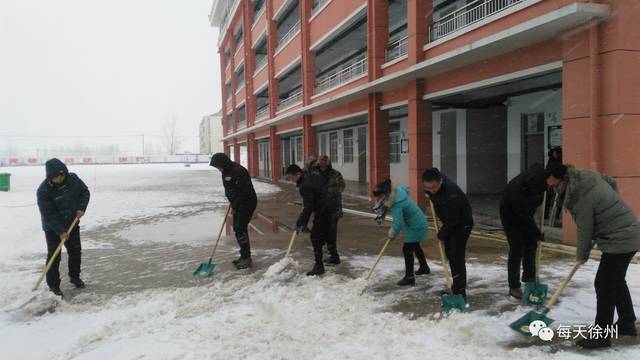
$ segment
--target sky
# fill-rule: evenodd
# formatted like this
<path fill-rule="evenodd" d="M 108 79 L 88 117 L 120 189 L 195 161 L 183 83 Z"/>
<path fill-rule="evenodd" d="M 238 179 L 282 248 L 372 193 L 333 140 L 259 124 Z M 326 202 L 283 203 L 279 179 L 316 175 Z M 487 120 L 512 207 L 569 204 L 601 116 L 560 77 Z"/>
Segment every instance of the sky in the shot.
<path fill-rule="evenodd" d="M 197 136 L 201 117 L 218 111 L 221 105 L 219 60 L 217 52 L 217 30 L 207 22 L 212 0 L 0 0 L 0 135 L 59 136 L 81 136 L 80 140 L 63 138 L 30 140 L 0 137 L 0 150 L 10 142 L 14 148 L 22 148 L 53 141 L 60 144 L 89 140 L 90 135 L 163 134 L 169 119 L 176 118 L 176 133 L 181 136 Z M 114 142 L 125 141 L 115 137 Z"/>

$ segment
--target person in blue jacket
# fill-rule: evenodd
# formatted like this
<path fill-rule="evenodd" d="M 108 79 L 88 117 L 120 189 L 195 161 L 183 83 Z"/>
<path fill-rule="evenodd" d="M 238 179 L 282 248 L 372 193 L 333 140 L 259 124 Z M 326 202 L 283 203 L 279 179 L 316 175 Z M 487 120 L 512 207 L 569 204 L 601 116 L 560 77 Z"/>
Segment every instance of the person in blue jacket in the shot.
<path fill-rule="evenodd" d="M 76 217 L 80 219 L 86 211 L 90 198 L 90 193 L 84 182 L 74 173 L 69 173 L 65 164 L 58 159 L 54 158 L 45 162 L 46 178 L 37 189 L 37 201 L 41 216 L 42 228 L 45 233 L 48 251 L 47 263 L 62 240 L 67 250 L 69 260 L 68 262 L 70 282 L 77 288 L 84 288 L 86 284 L 80 279 L 81 265 L 81 249 L 79 223 L 67 234 L 68 228 Z M 56 295 L 61 296 L 59 266 L 61 256 L 57 256 L 46 275 L 46 280 L 50 290 Z"/>
<path fill-rule="evenodd" d="M 397 186 L 390 181 L 392 180 L 386 180 L 376 185 L 373 192 L 376 200 L 373 210 L 377 215 L 376 222 L 381 226 L 389 209 L 393 218 L 393 223 L 388 232 L 388 239 L 394 239 L 400 232 L 404 232 L 404 239 L 403 252 L 405 260 L 405 276 L 397 284 L 401 286 L 415 285 L 414 266 L 414 254 L 421 265 L 415 275 L 425 275 L 430 273 L 430 269 L 428 265 L 423 251 L 419 243 L 428 237 L 428 229 L 425 217 L 421 209 L 409 198 L 408 187 Z"/>

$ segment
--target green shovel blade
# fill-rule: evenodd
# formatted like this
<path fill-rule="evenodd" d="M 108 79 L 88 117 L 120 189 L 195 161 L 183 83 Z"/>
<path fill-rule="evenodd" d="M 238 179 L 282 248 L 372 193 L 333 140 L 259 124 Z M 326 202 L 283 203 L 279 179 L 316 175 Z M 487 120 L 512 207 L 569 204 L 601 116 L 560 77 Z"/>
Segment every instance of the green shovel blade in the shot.
<path fill-rule="evenodd" d="M 193 276 L 207 277 L 211 276 L 215 267 L 215 263 L 207 262 L 205 263 L 201 263 L 198 267 L 193 273 Z"/>
<path fill-rule="evenodd" d="M 466 303 L 462 295 L 458 294 L 444 294 L 441 299 L 442 303 L 443 312 L 448 314 L 454 311 L 467 312 Z"/>
<path fill-rule="evenodd" d="M 539 313 L 534 311 L 530 311 L 522 317 L 510 324 L 511 329 L 525 336 L 532 336 L 528 326 L 534 321 L 539 320 L 543 321 L 548 327 L 554 320 L 548 317 L 543 313 Z"/>
<path fill-rule="evenodd" d="M 528 305 L 544 305 L 546 301 L 548 286 L 545 284 L 537 282 L 526 282 L 525 285 L 524 292 L 522 300 L 523 304 Z"/>

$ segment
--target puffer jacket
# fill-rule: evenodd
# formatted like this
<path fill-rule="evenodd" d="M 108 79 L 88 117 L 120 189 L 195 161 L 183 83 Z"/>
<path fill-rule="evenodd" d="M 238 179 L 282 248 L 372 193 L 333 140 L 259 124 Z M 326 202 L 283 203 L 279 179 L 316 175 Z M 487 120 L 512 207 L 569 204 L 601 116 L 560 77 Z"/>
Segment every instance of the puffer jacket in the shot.
<path fill-rule="evenodd" d="M 393 218 L 393 224 L 389 231 L 389 237 L 393 238 L 401 232 L 404 232 L 404 243 L 416 243 L 425 240 L 428 235 L 428 229 L 426 220 L 423 211 L 409 198 L 408 187 L 396 187 L 393 183 L 391 187 L 391 192 L 385 204 L 389 209 Z"/>
<path fill-rule="evenodd" d="M 316 168 L 325 181 L 327 186 L 327 206 L 331 209 L 333 218 L 340 218 L 343 216 L 342 205 L 342 194 L 346 188 L 346 184 L 342 175 L 340 172 L 332 168 L 330 161 L 328 165 L 324 170 L 319 167 Z"/>
<path fill-rule="evenodd" d="M 578 260 L 587 261 L 594 242 L 602 252 L 615 254 L 629 253 L 640 249 L 640 224 L 635 214 L 620 197 L 615 180 L 604 174 L 584 169 L 578 169 L 569 165 L 567 174 L 568 180 L 565 191 L 564 207 L 570 212 L 577 226 L 576 253 Z"/>

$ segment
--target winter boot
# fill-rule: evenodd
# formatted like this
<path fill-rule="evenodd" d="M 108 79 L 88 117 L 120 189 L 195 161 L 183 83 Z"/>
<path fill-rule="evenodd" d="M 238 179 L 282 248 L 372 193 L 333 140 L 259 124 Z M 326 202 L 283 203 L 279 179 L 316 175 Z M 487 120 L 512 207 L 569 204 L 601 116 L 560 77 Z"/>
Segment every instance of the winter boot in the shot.
<path fill-rule="evenodd" d="M 523 292 L 522 292 L 521 288 L 511 288 L 509 291 L 509 295 L 517 299 L 519 299 L 521 300 L 523 296 Z"/>
<path fill-rule="evenodd" d="M 252 267 L 252 260 L 249 256 L 249 258 L 241 258 L 235 265 L 238 270 L 245 269 Z"/>
<path fill-rule="evenodd" d="M 70 283 L 71 283 L 77 288 L 85 288 L 85 284 L 79 277 L 75 277 L 70 279 Z"/>
<path fill-rule="evenodd" d="M 232 261 L 233 264 L 236 265 L 242 260 L 242 257 L 240 257 Z"/>
<path fill-rule="evenodd" d="M 63 293 L 60 288 L 59 286 L 57 287 L 49 287 L 49 289 L 54 295 L 58 296 L 63 297 Z"/>
<path fill-rule="evenodd" d="M 340 258 L 337 252 L 329 255 L 323 262 L 329 266 L 332 266 L 337 265 L 341 263 Z"/>
<path fill-rule="evenodd" d="M 430 270 L 429 266 L 425 264 L 426 265 L 421 265 L 417 271 L 416 270 L 415 275 L 426 275 L 430 274 Z"/>
<path fill-rule="evenodd" d="M 306 275 L 309 276 L 316 276 L 324 274 L 325 272 L 324 266 L 322 262 L 316 262 L 314 266 Z"/>
<path fill-rule="evenodd" d="M 607 337 L 608 338 L 600 338 L 594 339 L 590 338 L 586 339 L 581 339 L 576 342 L 576 345 L 585 349 L 592 349 L 607 348 L 611 346 L 611 339 Z"/>
<path fill-rule="evenodd" d="M 397 285 L 402 286 L 411 286 L 415 285 L 415 277 L 411 277 L 405 276 L 398 282 L 397 281 Z"/>

